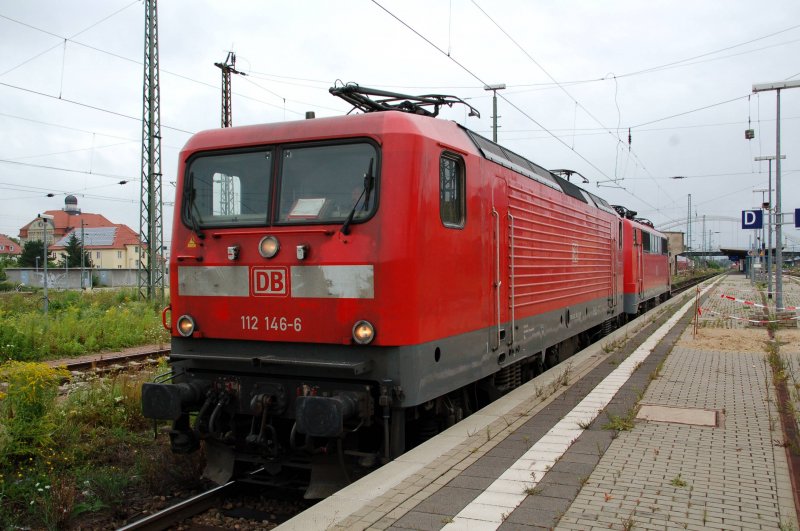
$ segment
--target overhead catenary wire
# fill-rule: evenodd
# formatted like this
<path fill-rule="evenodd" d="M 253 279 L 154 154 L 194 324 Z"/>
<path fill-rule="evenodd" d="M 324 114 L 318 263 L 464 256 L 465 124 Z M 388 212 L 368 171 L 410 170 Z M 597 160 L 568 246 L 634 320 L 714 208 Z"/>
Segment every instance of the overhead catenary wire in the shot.
<path fill-rule="evenodd" d="M 616 75 L 617 79 L 652 73 L 681 66 L 691 66 L 710 61 L 734 57 L 744 54 L 757 52 L 770 48 L 798 42 L 798 39 L 774 44 L 764 47 L 702 61 L 696 60 L 759 41 L 800 28 L 800 25 L 793 25 L 784 29 L 738 43 L 690 57 L 654 66 Z M 482 87 L 463 85 L 445 85 L 441 86 L 419 85 L 398 85 L 376 82 L 370 82 L 372 86 L 382 86 L 387 88 L 408 89 L 477 89 Z M 283 76 L 250 70 L 249 75 L 261 75 L 280 80 L 302 81 L 324 85 L 329 84 L 328 80 Z M 543 82 L 541 83 L 529 83 L 507 84 L 507 89 L 533 87 L 545 90 L 556 88 L 556 82 Z M 604 76 L 584 79 L 561 81 L 557 83 L 563 86 L 571 86 L 583 84 L 609 81 L 609 77 Z M 526 91 L 519 91 L 507 90 L 507 94 L 521 93 Z M 785 79 L 787 80 L 800 76 L 800 72 Z M 277 81 L 279 82 L 290 83 L 287 81 Z M 492 97 L 487 95 L 482 97 Z"/>
<path fill-rule="evenodd" d="M 86 198 L 129 203 L 134 202 L 136 200 L 110 196 L 106 196 L 94 194 L 85 194 L 82 190 L 72 191 L 54 189 L 50 188 L 28 187 L 21 185 L 15 185 L 0 182 L 0 189 L 31 193 L 34 197 L 39 196 L 74 195 Z M 91 188 L 102 188 L 116 186 L 113 184 Z M 0 199 L 6 199 L 5 197 Z"/>
<path fill-rule="evenodd" d="M 29 122 L 74 131 L 126 141 L 127 142 L 140 142 L 141 138 L 133 138 L 114 135 L 97 131 L 89 130 L 61 124 L 14 115 L 0 112 L 0 116 Z M 179 149 L 179 147 L 162 144 L 162 147 L 166 147 L 170 149 Z"/>
<path fill-rule="evenodd" d="M 54 166 L 29 163 L 6 159 L 0 159 L 0 163 L 32 167 L 36 168 L 83 174 L 119 179 L 123 179 L 130 182 L 139 181 L 139 179 L 128 176 L 99 172 L 95 172 L 83 170 L 79 170 Z"/>
<path fill-rule="evenodd" d="M 615 151 L 615 177 L 611 181 L 616 183 L 619 179 L 617 172 L 617 168 L 619 151 L 619 147 L 624 145 L 624 141 L 620 138 L 619 133 L 621 117 L 621 111 L 617 99 L 616 77 L 615 80 L 615 103 L 618 113 L 617 131 L 615 133 L 603 123 L 587 108 L 582 104 L 562 85 L 523 47 L 478 4 L 476 0 L 472 0 L 472 2 L 517 48 L 532 62 L 550 78 L 567 96 L 571 100 L 579 107 L 594 121 L 603 128 L 610 135 L 614 137 L 617 143 Z M 671 200 L 672 200 L 667 191 L 660 186 L 635 152 L 630 149 L 630 142 L 629 144 L 628 157 L 632 156 L 636 159 L 643 170 L 651 177 L 658 188 Z M 644 199 L 636 198 L 644 203 L 649 204 Z M 574 142 L 570 149 L 575 153 Z M 636 197 L 633 193 L 627 190 L 627 192 Z"/>
<path fill-rule="evenodd" d="M 0 14 L 0 18 L 2 18 L 57 38 L 59 39 L 59 43 L 5 72 L 0 73 L 0 77 L 60 46 L 64 41 L 134 64 L 142 67 L 142 61 L 113 52 L 75 40 L 71 37 L 66 37 L 4 15 Z M 220 88 L 214 84 L 192 78 L 186 75 L 160 68 L 160 72 L 169 75 L 177 77 L 181 79 L 217 90 Z M 250 100 L 266 105 L 282 109 L 282 107 L 253 97 L 235 92 L 232 93 L 238 97 Z M 298 101 L 287 99 L 286 101 L 312 106 L 316 108 L 325 108 L 312 103 Z M 287 109 L 287 111 L 297 115 L 303 115 L 304 112 Z M 133 3 L 139 3 L 139 0 L 137 0 Z M 82 30 L 79 34 L 86 30 Z"/>
<path fill-rule="evenodd" d="M 69 103 L 87 108 L 121 117 L 138 121 L 142 121 L 140 117 L 136 117 L 115 111 L 84 103 L 66 98 L 62 98 L 28 88 L 21 87 L 0 81 L 0 86 L 4 86 L 10 88 L 34 94 Z M 194 134 L 194 132 L 178 128 L 165 125 L 162 125 L 162 128 L 168 129 L 187 134 Z"/>
<path fill-rule="evenodd" d="M 37 57 L 61 45 L 64 39 L 78 45 L 134 64 L 141 65 L 140 61 L 84 43 L 71 39 L 76 36 L 119 13 L 137 2 L 133 2 L 107 16 L 70 37 L 66 37 L 1 14 L 0 18 L 16 23 L 60 39 L 59 43 L 36 56 Z M 707 56 L 748 44 L 799 28 L 799 24 L 750 40 L 698 55 L 664 64 L 614 76 L 615 79 L 656 71 L 660 69 L 684 63 L 693 59 Z M 317 79 L 283 76 L 256 71 L 247 71 L 250 76 L 269 81 L 288 83 L 280 80 L 305 81 L 319 84 L 323 86 L 330 85 L 329 81 Z M 600 81 L 607 81 L 609 77 L 605 76 L 600 78 L 547 83 L 508 85 L 508 88 L 534 86 L 549 89 L 557 85 L 564 87 L 579 84 Z M 167 70 L 161 69 L 164 73 L 217 90 L 216 85 L 195 79 L 185 75 Z M 384 85 L 388 87 L 404 88 L 447 89 L 474 89 L 474 86 L 443 86 L 439 87 L 398 85 Z M 651 123 L 702 110 L 709 107 L 705 107 L 684 112 L 677 115 L 673 115 L 642 124 L 633 125 L 628 127 L 634 128 Z M 233 92 L 237 96 L 283 110 L 283 107 L 248 96 Z M 310 103 L 286 99 L 288 101 L 336 112 L 341 110 Z M 253 82 L 254 86 L 271 93 L 277 97 L 283 97 Z M 506 91 L 509 95 L 524 92 L 522 91 Z M 300 115 L 304 113 L 288 109 L 286 111 Z M 29 90 L 20 87 L 8 85 L 21 90 Z M 716 105 L 720 105 L 734 100 L 727 100 Z M 798 72 L 787 80 L 800 75 Z M 168 126 L 161 126 L 170 129 L 175 129 Z M 390 12 L 378 4 L 383 10 Z M 425 40 L 435 47 L 429 40 Z M 259 75 L 268 77 L 259 78 Z"/>
<path fill-rule="evenodd" d="M 659 122 L 664 121 L 696 112 L 738 101 L 748 98 L 750 94 L 741 96 L 716 103 L 696 108 L 664 117 L 637 124 L 630 126 L 632 128 L 637 128 Z"/>
<path fill-rule="evenodd" d="M 714 127 L 741 126 L 741 122 L 737 121 L 735 122 L 721 122 L 705 123 L 667 127 L 658 127 L 639 129 L 637 130 L 638 134 L 650 132 L 655 132 Z M 606 130 L 602 128 L 595 128 L 587 127 L 585 128 L 551 128 L 550 130 L 556 132 L 563 132 L 572 135 L 573 131 L 579 136 L 606 135 Z M 513 133 L 527 133 L 544 132 L 540 129 L 504 129 L 506 134 Z M 800 119 L 800 116 L 781 116 L 781 121 L 795 120 Z M 765 119 L 764 122 L 774 122 L 776 119 Z M 490 132 L 490 130 L 476 130 L 476 132 Z M 532 138 L 542 138 L 541 136 L 537 136 Z M 626 125 L 622 128 L 628 128 Z"/>
<path fill-rule="evenodd" d="M 509 105 L 549 134 L 556 140 L 597 171 L 601 175 L 612 181 L 613 181 L 605 172 L 559 137 L 551 132 L 534 118 L 514 103 L 501 94 L 498 95 Z M 370 0 L 375 4 L 407 28 L 449 59 L 486 87 L 486 82 L 450 55 L 445 52 L 439 47 L 393 13 L 383 6 L 376 0 Z M 634 197 L 642 203 L 657 211 L 659 209 L 647 201 L 638 197 L 629 190 L 621 186 L 617 185 L 617 187 Z"/>
<path fill-rule="evenodd" d="M 5 159 L 16 162 L 28 159 L 34 159 L 66 154 L 75 153 L 83 151 L 91 151 L 127 145 L 132 144 L 138 144 L 139 140 L 130 140 L 128 141 L 96 146 L 93 146 L 60 151 L 21 156 L 10 159 Z"/>
<path fill-rule="evenodd" d="M 0 14 L 0 17 L 24 26 L 34 30 L 42 32 L 58 38 L 63 41 L 64 49 L 64 53 L 66 53 L 66 42 L 71 40 L 83 33 L 97 26 L 121 12 L 138 3 L 141 0 L 134 0 L 134 1 L 93 23 L 69 37 L 60 36 L 48 31 Z M 6 71 L 0 73 L 0 77 L 9 73 L 24 65 L 29 63 L 44 54 L 62 45 L 62 42 L 59 43 L 41 52 Z M 63 78 L 63 63 L 62 65 L 62 80 Z"/>
<path fill-rule="evenodd" d="M 489 84 L 460 62 L 443 50 L 396 15 L 383 6 L 376 0 L 370 0 L 389 15 L 441 53 L 484 86 Z M 609 177 L 602 170 L 576 150 L 570 147 L 564 140 L 553 134 L 545 127 L 531 116 L 501 94 L 498 94 L 503 100 L 524 116 L 548 133 L 555 139 L 579 157 L 605 177 Z"/>

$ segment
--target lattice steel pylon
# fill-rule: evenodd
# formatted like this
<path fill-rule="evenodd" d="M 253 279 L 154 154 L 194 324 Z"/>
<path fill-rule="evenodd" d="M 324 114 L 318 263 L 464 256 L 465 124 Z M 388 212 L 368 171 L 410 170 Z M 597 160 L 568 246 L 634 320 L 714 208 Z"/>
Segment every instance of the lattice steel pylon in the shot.
<path fill-rule="evenodd" d="M 164 282 L 163 237 L 161 151 L 160 100 L 158 54 L 157 7 L 157 0 L 145 0 L 145 35 L 142 146 L 140 213 L 139 291 L 141 297 L 151 300 L 161 300 L 164 296 Z"/>
<path fill-rule="evenodd" d="M 222 80 L 222 104 L 221 127 L 232 127 L 231 86 L 231 74 L 247 75 L 235 68 L 236 56 L 231 50 L 228 54 L 224 63 L 214 63 L 216 67 L 221 68 Z"/>
<path fill-rule="evenodd" d="M 214 63 L 216 67 L 220 68 L 222 76 L 221 128 L 232 127 L 231 81 L 231 74 L 247 75 L 235 69 L 236 58 L 235 53 L 231 51 L 228 54 L 224 63 Z M 227 175 L 221 175 L 220 188 L 220 215 L 234 215 L 234 188 L 232 176 Z"/>

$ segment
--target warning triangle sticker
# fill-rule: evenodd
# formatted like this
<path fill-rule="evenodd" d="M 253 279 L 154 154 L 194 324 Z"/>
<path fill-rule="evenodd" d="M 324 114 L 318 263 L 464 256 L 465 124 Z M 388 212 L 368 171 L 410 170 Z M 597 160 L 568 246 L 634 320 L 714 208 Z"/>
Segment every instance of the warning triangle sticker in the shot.
<path fill-rule="evenodd" d="M 193 236 L 191 236 L 187 244 L 187 248 L 196 248 L 197 246 Z"/>

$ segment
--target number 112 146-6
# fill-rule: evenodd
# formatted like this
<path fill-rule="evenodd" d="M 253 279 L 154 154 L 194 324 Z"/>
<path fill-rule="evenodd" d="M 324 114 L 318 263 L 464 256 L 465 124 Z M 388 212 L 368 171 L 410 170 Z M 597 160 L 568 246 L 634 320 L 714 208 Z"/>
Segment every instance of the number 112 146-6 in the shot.
<path fill-rule="evenodd" d="M 288 317 L 266 316 L 260 319 L 255 315 L 243 315 L 241 318 L 242 329 L 250 331 L 264 330 L 269 331 L 289 331 L 300 332 L 302 329 L 302 320 L 298 317 L 294 318 Z"/>

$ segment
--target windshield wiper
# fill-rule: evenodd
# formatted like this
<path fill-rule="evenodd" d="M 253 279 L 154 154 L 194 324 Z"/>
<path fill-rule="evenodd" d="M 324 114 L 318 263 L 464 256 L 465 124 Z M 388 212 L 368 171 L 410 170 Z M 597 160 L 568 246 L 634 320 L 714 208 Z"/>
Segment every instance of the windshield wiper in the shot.
<path fill-rule="evenodd" d="M 363 205 L 363 211 L 367 211 L 369 207 L 369 199 L 374 183 L 373 169 L 374 159 L 371 157 L 367 172 L 364 176 L 364 183 L 362 191 L 352 208 L 346 220 L 339 231 L 344 235 L 348 235 L 350 231 L 350 225 L 352 222 L 358 205 L 362 198 L 365 198 Z"/>
<path fill-rule="evenodd" d="M 199 228 L 198 222 L 195 213 L 199 216 L 200 215 L 195 202 L 196 191 L 194 187 L 194 173 L 191 172 L 187 183 L 185 183 L 183 196 L 183 200 L 187 215 L 192 226 L 193 231 L 200 239 L 204 239 L 205 235 Z"/>

